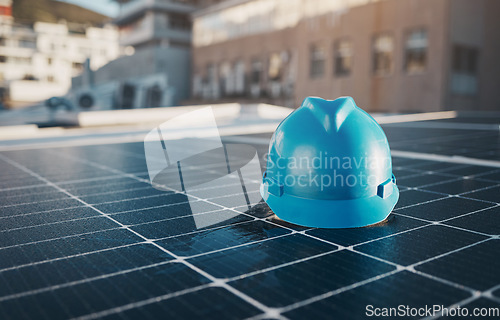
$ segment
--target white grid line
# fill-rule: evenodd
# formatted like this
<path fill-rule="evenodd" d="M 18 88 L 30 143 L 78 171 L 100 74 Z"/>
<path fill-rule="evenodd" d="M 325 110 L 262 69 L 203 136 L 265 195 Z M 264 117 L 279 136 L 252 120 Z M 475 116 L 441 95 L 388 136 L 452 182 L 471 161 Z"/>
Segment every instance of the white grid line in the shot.
<path fill-rule="evenodd" d="M 323 240 L 325 242 L 330 243 L 336 245 L 340 247 L 343 247 L 335 243 Z M 102 168 L 106 168 L 110 169 L 114 171 L 112 168 L 109 168 L 105 166 L 97 165 Z M 311 235 L 305 234 L 306 236 L 310 236 Z M 407 232 L 411 230 L 407 230 L 406 232 Z M 321 240 L 323 239 L 319 239 L 317 240 Z M 449 195 L 448 195 L 446 196 L 451 196 Z M 458 283 L 457 286 L 459 286 Z M 487 202 L 486 200 L 485 202 Z M 448 225 L 447 227 L 449 227 Z"/>
<path fill-rule="evenodd" d="M 150 242 L 156 247 L 162 251 L 177 259 L 179 257 L 159 245 L 153 242 L 149 239 L 141 234 L 126 226 L 94 207 L 88 204 L 84 201 L 73 195 L 64 189 L 58 186 L 41 176 L 27 168 L 13 161 L 1 154 L 0 153 L 0 158 L 7 162 L 24 171 L 44 182 L 49 185 L 56 187 L 60 191 L 65 193 L 72 198 L 93 209 L 105 217 L 119 225 L 123 227 L 132 233 L 148 242 Z M 256 300 L 239 291 L 225 283 L 221 285 L 227 290 L 264 312 L 266 312 L 268 308 Z M 188 262 L 184 260 L 180 261 L 189 268 L 203 276 L 213 282 L 217 282 L 217 279 L 209 274 Z"/>
<path fill-rule="evenodd" d="M 492 207 L 483 209 L 484 210 L 489 209 Z M 464 215 L 472 214 L 473 213 L 468 213 Z M 487 241 L 490 239 L 486 239 L 483 241 Z M 412 230 L 406 230 L 406 232 L 410 231 Z M 460 248 L 456 250 L 460 250 L 463 248 Z M 443 255 L 447 255 L 449 253 L 447 253 Z M 294 264 L 294 262 L 289 263 L 292 264 Z M 334 250 L 334 252 L 337 251 L 339 250 Z M 451 227 L 447 225 L 445 225 L 448 227 Z M 304 234 L 307 236 L 310 236 L 306 234 Z M 415 217 L 411 217 L 409 218 L 413 218 Z M 424 227 L 426 226 L 422 226 L 420 227 Z M 491 203 L 492 202 L 487 202 L 489 203 Z M 433 222 L 432 222 L 433 224 L 435 223 Z M 473 199 L 476 200 L 478 199 Z M 457 217 L 452 217 L 455 218 Z M 279 226 L 282 227 L 284 226 Z M 471 230 L 466 230 L 469 231 Z M 102 231 L 97 231 L 100 232 Z M 393 235 L 388 235 L 391 236 Z M 297 262 L 299 261 L 294 261 Z M 273 310 L 268 310 L 271 311 Z M 426 189 L 425 191 L 427 191 Z M 484 201 L 486 202 L 488 201 Z M 230 209 L 229 207 L 228 209 Z M 400 207 L 399 209 L 401 209 Z M 403 231 L 402 233 L 404 233 Z M 331 243 L 330 241 L 329 243 Z M 332 244 L 334 244 L 333 242 Z M 335 245 L 337 245 L 336 243 Z M 227 249 L 229 249 L 228 247 Z"/>

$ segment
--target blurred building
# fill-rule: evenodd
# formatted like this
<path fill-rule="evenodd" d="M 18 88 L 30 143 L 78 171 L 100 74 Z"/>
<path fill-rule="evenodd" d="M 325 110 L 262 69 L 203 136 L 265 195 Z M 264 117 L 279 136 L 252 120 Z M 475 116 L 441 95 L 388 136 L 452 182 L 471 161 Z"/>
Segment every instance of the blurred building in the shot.
<path fill-rule="evenodd" d="M 102 109 L 113 109 L 171 106 L 176 105 L 190 96 L 191 56 L 191 15 L 195 9 L 201 6 L 217 2 L 213 0 L 188 0 L 184 1 L 166 0 L 117 0 L 120 4 L 120 15 L 112 22 L 119 28 L 120 44 L 128 48 L 129 54 L 109 63 L 95 72 L 89 71 L 73 80 L 73 95 L 78 101 L 78 97 L 89 95 L 93 96 L 96 102 L 96 107 Z"/>
<path fill-rule="evenodd" d="M 118 31 L 110 25 L 103 28 L 79 26 L 73 29 L 71 24 L 65 22 L 57 23 L 36 22 L 32 25 L 26 25 L 15 22 L 11 15 L 11 1 L 0 0 L 0 85 L 3 101 L 10 107 L 17 107 L 44 100 L 52 96 L 65 94 L 71 88 L 71 79 L 83 70 L 84 61 L 90 59 L 90 68 L 96 69 L 119 56 Z"/>
<path fill-rule="evenodd" d="M 313 0 L 232 0 L 211 6 L 194 14 L 193 39 L 193 69 L 192 98 L 199 101 L 245 100 L 266 102 L 295 107 L 307 96 L 314 95 L 332 99 L 344 95 L 353 96 L 361 107 L 374 111 L 434 111 L 446 109 L 500 109 L 500 96 L 497 92 L 500 81 L 500 42 L 498 36 L 500 28 L 500 0 L 339 0 L 335 1 Z"/>

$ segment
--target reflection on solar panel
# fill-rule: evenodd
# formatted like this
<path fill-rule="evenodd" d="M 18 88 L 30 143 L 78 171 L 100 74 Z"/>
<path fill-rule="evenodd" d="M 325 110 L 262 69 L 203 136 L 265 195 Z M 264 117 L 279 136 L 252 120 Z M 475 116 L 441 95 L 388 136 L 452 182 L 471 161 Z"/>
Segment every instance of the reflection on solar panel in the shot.
<path fill-rule="evenodd" d="M 153 188 L 150 183 L 142 143 L 129 143 L 21 150 L 0 152 L 0 319 L 186 318 L 215 319 L 255 318 L 308 319 L 321 318 L 352 319 L 365 317 L 368 304 L 380 309 L 402 305 L 418 308 L 435 305 L 451 306 L 457 304 L 466 308 L 500 307 L 500 166 L 500 136 L 498 131 L 414 128 L 386 125 L 385 129 L 393 150 L 425 154 L 459 155 L 467 158 L 452 158 L 448 161 L 434 161 L 432 155 L 427 160 L 408 157 L 393 157 L 394 169 L 401 191 L 401 198 L 389 221 L 367 228 L 334 230 L 303 228 L 285 223 L 273 217 L 264 203 L 251 210 L 239 203 L 223 205 L 216 198 L 241 197 L 240 181 L 200 189 L 197 197 L 191 199 L 180 190 L 167 192 Z M 200 228 L 188 202 L 197 202 L 198 216 L 227 213 L 229 218 Z M 231 138 L 231 140 L 254 141 L 260 158 L 267 150 L 266 142 L 270 134 Z M 468 158 L 489 160 L 492 166 L 468 165 Z"/>

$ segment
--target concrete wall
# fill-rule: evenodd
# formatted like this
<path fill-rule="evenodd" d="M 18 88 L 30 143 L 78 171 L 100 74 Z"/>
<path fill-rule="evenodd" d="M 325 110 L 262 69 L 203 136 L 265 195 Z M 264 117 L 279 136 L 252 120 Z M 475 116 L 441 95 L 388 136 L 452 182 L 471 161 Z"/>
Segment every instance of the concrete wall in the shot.
<path fill-rule="evenodd" d="M 153 47 L 138 49 L 133 56 L 125 56 L 111 62 L 98 70 L 89 74 L 86 73 L 73 79 L 72 91 L 78 92 L 94 90 L 96 95 L 98 95 L 99 87 L 105 86 L 112 83 L 117 84 L 113 87 L 120 88 L 119 84 L 128 83 L 132 84 L 138 88 L 146 88 L 152 86 L 156 83 L 163 91 L 165 97 L 163 106 L 179 105 L 180 101 L 188 98 L 190 93 L 190 49 L 186 49 L 175 47 Z M 145 104 L 139 100 L 140 95 L 136 95 L 137 101 L 136 105 L 139 107 Z M 162 81 L 156 81 L 160 77 Z"/>
<path fill-rule="evenodd" d="M 487 110 L 500 110 L 500 30 L 500 21 L 499 17 L 500 11 L 500 1 L 494 0 L 487 0 L 485 4 L 485 12 L 484 19 L 486 27 L 484 34 L 484 43 L 482 52 L 479 72 L 480 78 L 480 94 L 478 107 Z"/>
<path fill-rule="evenodd" d="M 443 72 L 444 58 L 442 54 L 445 45 L 446 29 L 446 0 L 388 0 L 354 8 L 330 22 L 331 17 L 325 16 L 312 23 L 305 21 L 299 26 L 300 49 L 299 76 L 297 80 L 296 93 L 297 102 L 309 95 L 315 95 L 330 98 L 346 95 L 353 96 L 360 106 L 373 111 L 429 111 L 440 110 L 444 83 Z M 417 28 L 426 28 L 429 40 L 427 68 L 422 74 L 409 75 L 403 70 L 404 56 L 404 37 L 406 32 Z M 395 38 L 394 65 L 392 74 L 385 76 L 377 76 L 373 74 L 372 46 L 375 35 L 386 32 Z M 333 75 L 333 63 L 332 50 L 334 42 L 340 38 L 348 38 L 353 41 L 354 51 L 354 64 L 352 74 L 346 77 L 337 77 Z M 327 68 L 325 76 L 319 79 L 308 78 L 309 62 L 309 46 L 303 44 L 324 42 L 330 54 L 327 60 Z"/>
<path fill-rule="evenodd" d="M 461 110 L 500 110 L 500 95 L 498 94 L 500 87 L 500 38 L 499 34 L 500 26 L 500 20 L 498 16 L 500 12 L 500 1 L 494 0 L 477 0 L 473 1 L 461 0 L 451 0 L 450 17 L 450 33 L 449 44 L 450 48 L 457 44 L 478 48 L 479 52 L 477 78 L 478 90 L 476 94 L 472 95 L 457 94 L 447 90 L 445 105 L 448 109 Z M 452 76 L 453 72 L 450 65 L 448 76 L 448 87 L 451 87 Z M 449 57 L 451 62 L 452 53 L 450 52 Z"/>
<path fill-rule="evenodd" d="M 303 20 L 297 26 L 283 30 L 240 38 L 212 45 L 194 48 L 193 61 L 195 75 L 204 75 L 207 64 L 213 63 L 219 66 L 226 61 L 233 62 L 239 60 L 245 61 L 247 74 L 250 70 L 250 61 L 256 57 L 260 57 L 264 60 L 273 52 L 289 51 L 292 55 L 291 72 L 294 76 L 293 95 L 290 99 L 282 98 L 278 99 L 260 98 L 274 103 L 297 107 L 305 97 L 313 95 L 331 99 L 345 95 L 352 95 L 359 105 L 368 110 L 375 111 L 436 111 L 442 108 L 446 83 L 444 70 L 446 63 L 443 53 L 445 51 L 448 23 L 448 0 L 386 0 L 353 7 L 349 9 Z M 403 71 L 404 36 L 407 31 L 424 27 L 428 33 L 429 44 L 427 68 L 422 74 L 408 75 Z M 387 32 L 395 38 L 394 65 L 392 74 L 385 76 L 375 76 L 372 71 L 372 48 L 374 35 Z M 347 38 L 354 42 L 354 65 L 351 75 L 340 77 L 334 75 L 334 67 L 333 48 L 336 40 Z M 319 78 L 310 78 L 310 47 L 314 44 L 323 44 L 326 48 L 326 67 L 324 75 Z"/>

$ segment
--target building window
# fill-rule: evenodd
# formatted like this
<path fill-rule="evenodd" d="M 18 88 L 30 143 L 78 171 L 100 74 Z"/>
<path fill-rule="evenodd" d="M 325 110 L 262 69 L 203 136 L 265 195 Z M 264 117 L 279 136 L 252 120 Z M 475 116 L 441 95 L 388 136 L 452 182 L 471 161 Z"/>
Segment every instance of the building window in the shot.
<path fill-rule="evenodd" d="M 0 63 L 4 63 L 7 62 L 7 57 L 5 56 L 0 56 Z"/>
<path fill-rule="evenodd" d="M 26 65 L 27 65 L 31 64 L 32 60 L 31 57 L 11 57 L 12 61 L 17 64 Z M 10 63 L 10 58 L 9 61 Z"/>
<path fill-rule="evenodd" d="M 406 40 L 405 47 L 405 54 L 404 67 L 405 71 L 409 74 L 414 74 L 421 73 L 425 70 L 427 62 L 428 38 L 427 31 L 423 30 L 416 30 L 409 33 Z"/>
<path fill-rule="evenodd" d="M 460 45 L 455 45 L 453 51 L 453 71 L 457 73 L 467 74 L 474 75 L 477 73 L 477 65 L 479 52 L 477 48 L 464 46 Z"/>
<path fill-rule="evenodd" d="M 33 75 L 29 74 L 25 74 L 22 79 L 22 80 L 29 81 L 35 81 L 37 80 Z"/>
<path fill-rule="evenodd" d="M 250 78 L 251 84 L 260 84 L 261 80 L 262 66 L 262 62 L 258 60 L 254 60 L 251 64 L 251 73 Z"/>
<path fill-rule="evenodd" d="M 250 92 L 249 92 L 251 97 L 256 98 L 260 96 L 261 92 L 261 83 L 263 64 L 260 60 L 255 59 L 251 62 L 250 81 Z"/>
<path fill-rule="evenodd" d="M 191 22 L 188 15 L 179 14 L 175 13 L 169 13 L 168 17 L 169 25 L 171 29 L 180 30 L 190 30 L 191 28 Z"/>
<path fill-rule="evenodd" d="M 72 65 L 73 70 L 77 71 L 79 72 L 83 70 L 83 63 L 77 62 L 73 62 Z"/>
<path fill-rule="evenodd" d="M 245 65 L 243 61 L 239 61 L 235 63 L 234 68 L 234 75 L 235 79 L 234 88 L 235 93 L 240 94 L 244 93 L 245 89 Z"/>
<path fill-rule="evenodd" d="M 324 46 L 318 45 L 312 45 L 310 49 L 310 77 L 313 78 L 319 78 L 323 76 L 324 75 L 325 63 L 325 56 L 326 58 L 325 50 Z"/>
<path fill-rule="evenodd" d="M 335 43 L 334 47 L 335 75 L 340 76 L 345 76 L 350 74 L 352 69 L 353 57 L 353 53 L 352 42 L 349 40 L 340 40 Z"/>
<path fill-rule="evenodd" d="M 204 82 L 206 83 L 206 89 L 204 90 L 203 97 L 205 98 L 214 99 L 219 97 L 219 86 L 217 82 L 217 67 L 215 64 L 211 63 L 206 66 L 206 77 Z"/>
<path fill-rule="evenodd" d="M 234 85 L 235 83 L 233 79 L 233 73 L 230 62 L 225 62 L 221 64 L 220 69 L 220 80 L 222 83 L 222 95 L 232 95 L 234 92 Z"/>
<path fill-rule="evenodd" d="M 479 57 L 479 51 L 477 48 L 463 45 L 456 45 L 453 47 L 451 88 L 453 93 L 464 95 L 473 95 L 477 94 L 478 86 L 477 82 L 477 77 Z"/>
<path fill-rule="evenodd" d="M 268 76 L 270 81 L 274 81 L 277 82 L 281 81 L 282 75 L 283 63 L 282 59 L 281 54 L 277 53 L 273 53 L 270 57 L 269 62 Z"/>
<path fill-rule="evenodd" d="M 206 69 L 207 77 L 207 82 L 214 85 L 217 79 L 217 70 L 215 64 L 208 64 Z"/>
<path fill-rule="evenodd" d="M 24 48 L 36 48 L 36 44 L 35 41 L 26 39 L 20 39 L 19 42 L 19 47 Z"/>
<path fill-rule="evenodd" d="M 55 79 L 53 75 L 49 75 L 48 77 L 47 75 L 47 81 L 50 82 L 55 82 Z"/>
<path fill-rule="evenodd" d="M 48 65 L 52 65 L 52 58 L 47 58 L 47 63 Z"/>
<path fill-rule="evenodd" d="M 375 37 L 373 47 L 373 71 L 375 75 L 388 75 L 392 73 L 393 69 L 394 45 L 394 40 L 392 36 L 386 34 Z"/>

